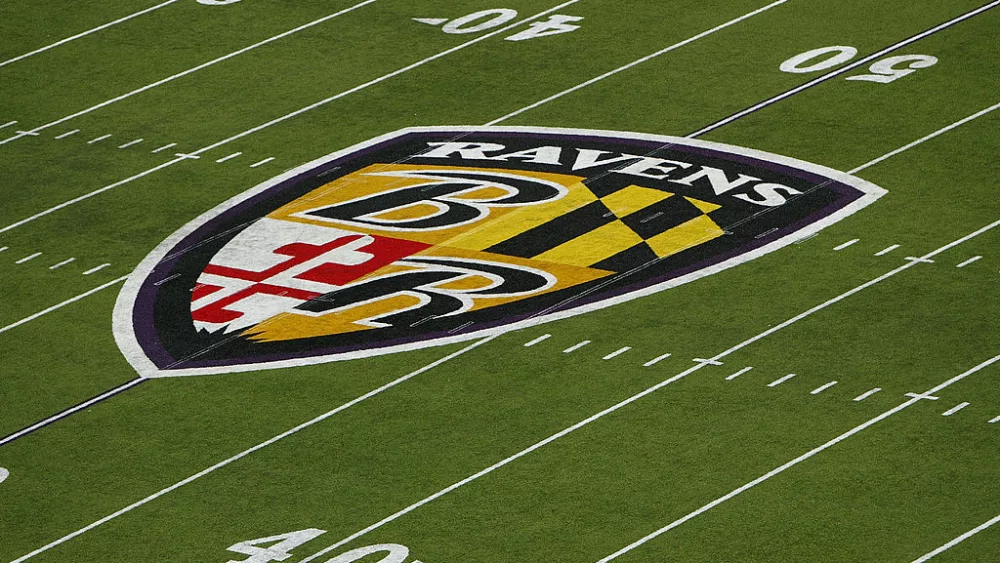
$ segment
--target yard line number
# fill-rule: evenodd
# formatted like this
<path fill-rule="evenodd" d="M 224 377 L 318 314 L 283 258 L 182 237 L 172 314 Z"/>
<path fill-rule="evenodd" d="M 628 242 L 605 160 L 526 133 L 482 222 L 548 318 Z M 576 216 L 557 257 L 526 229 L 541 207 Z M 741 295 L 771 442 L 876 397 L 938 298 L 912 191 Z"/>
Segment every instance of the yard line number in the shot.
<path fill-rule="evenodd" d="M 874 62 L 868 69 L 869 73 L 846 77 L 850 81 L 864 81 L 887 84 L 911 74 L 920 69 L 931 67 L 939 62 L 935 56 L 914 54 L 891 56 Z M 806 51 L 783 62 L 779 67 L 782 72 L 801 74 L 823 71 L 845 64 L 857 56 L 859 50 L 850 46 L 829 46 Z"/>
<path fill-rule="evenodd" d="M 325 530 L 310 528 L 278 535 L 239 542 L 227 548 L 228 551 L 251 556 L 247 559 L 227 561 L 227 563 L 268 563 L 272 561 L 284 561 L 293 557 L 292 550 L 324 534 Z M 329 559 L 324 563 L 351 563 L 365 559 L 366 563 L 404 563 L 409 555 L 409 548 L 398 544 L 378 544 L 358 548 L 348 551 Z M 368 555 L 383 554 L 382 559 L 376 560 Z M 421 563 L 414 560 L 409 563 Z"/>
<path fill-rule="evenodd" d="M 416 21 L 430 25 L 442 25 L 441 30 L 448 34 L 467 34 L 483 32 L 506 24 L 517 18 L 518 12 L 513 9 L 499 8 L 479 11 L 451 20 L 440 18 L 412 18 Z M 509 41 L 522 41 L 572 32 L 582 28 L 570 22 L 583 21 L 583 17 L 556 14 L 549 16 L 548 20 L 530 23 L 527 29 L 505 38 Z"/>

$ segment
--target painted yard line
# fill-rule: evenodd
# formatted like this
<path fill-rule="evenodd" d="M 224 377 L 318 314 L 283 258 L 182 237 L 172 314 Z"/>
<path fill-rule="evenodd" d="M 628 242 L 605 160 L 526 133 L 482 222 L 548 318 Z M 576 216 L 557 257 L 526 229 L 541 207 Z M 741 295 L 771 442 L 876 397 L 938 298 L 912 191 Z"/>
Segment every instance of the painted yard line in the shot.
<path fill-rule="evenodd" d="M 62 302 L 9 325 L 0 328 L 0 333 L 5 332 L 29 322 L 89 296 L 105 289 L 113 286 L 124 281 L 128 276 L 126 275 L 113 280 L 79 295 Z"/>
<path fill-rule="evenodd" d="M 795 375 L 797 374 L 791 373 L 784 376 L 773 381 L 766 386 L 772 388 L 777 386 L 797 376 Z"/>
<path fill-rule="evenodd" d="M 592 342 L 588 340 L 584 340 L 562 351 L 565 355 L 573 352 L 591 343 Z"/>
<path fill-rule="evenodd" d="M 135 145 L 143 142 L 145 140 L 141 138 L 138 139 L 134 140 L 124 144 L 118 146 L 119 149 L 124 149 Z"/>
<path fill-rule="evenodd" d="M 883 388 L 876 387 L 854 398 L 853 401 L 858 402 L 862 401 L 875 394 L 881 391 Z"/>
<path fill-rule="evenodd" d="M 459 488 L 491 473 L 527 455 L 639 400 L 667 386 L 684 378 L 710 364 L 706 363 L 699 363 L 675 375 L 544 439 L 478 472 L 402 509 L 391 515 L 349 536 L 312 556 L 305 559 L 299 563 L 306 563 L 361 537 Z M 916 264 L 911 262 L 827 301 L 768 330 L 746 340 L 715 356 L 716 359 L 725 357 L 780 330 L 907 269 Z M 999 226 L 1000 220 L 991 224 L 937 249 L 932 254 L 943 252 Z M 949 381 L 946 386 L 959 380 L 964 376 L 959 376 Z M 981 365 L 977 370 L 996 360 L 1000 360 L 999 356 L 986 364 Z M 923 399 L 913 397 L 911 401 L 916 402 Z"/>
<path fill-rule="evenodd" d="M 955 267 L 959 268 L 963 268 L 982 259 L 982 256 L 977 255 L 963 262 L 962 262 Z"/>
<path fill-rule="evenodd" d="M 864 164 L 850 171 L 849 174 L 854 174 L 884 161 L 921 144 L 937 137 L 965 124 L 988 114 L 1000 108 L 1000 103 L 998 103 L 938 130 L 928 135 L 897 149 Z M 991 3 L 991 7 L 1000 4 L 1000 0 L 996 2 Z"/>
<path fill-rule="evenodd" d="M 725 378 L 727 381 L 731 381 L 748 372 L 754 368 L 752 367 L 746 367 L 738 371 Z"/>
<path fill-rule="evenodd" d="M 169 161 L 120 181 L 89 192 L 1 228 L 0 233 L 19 227 L 52 213 L 131 182 L 188 159 L 236 140 L 247 136 L 302 114 L 410 71 L 419 67 L 497 35 L 506 33 L 512 29 L 541 18 L 551 13 L 576 3 L 581 0 L 569 0 L 559 5 L 502 28 L 436 54 L 350 89 L 237 134 L 202 148 L 187 155 Z"/>
<path fill-rule="evenodd" d="M 66 138 L 80 132 L 79 128 L 73 130 L 69 131 L 59 135 L 54 138 L 58 140 Z"/>
<path fill-rule="evenodd" d="M 267 158 L 262 160 L 251 165 L 250 164 L 250 168 L 256 168 L 274 160 L 275 160 L 275 157 L 269 157 Z"/>
<path fill-rule="evenodd" d="M 607 355 L 602 358 L 604 360 L 609 360 L 614 358 L 631 350 L 631 347 L 625 346 Z"/>
<path fill-rule="evenodd" d="M 643 367 L 650 367 L 656 364 L 665 359 L 669 358 L 671 355 L 670 353 L 666 353 L 655 358 L 643 364 Z"/>
<path fill-rule="evenodd" d="M 852 239 L 837 246 L 832 250 L 840 251 L 845 249 L 857 243 L 861 239 Z"/>
<path fill-rule="evenodd" d="M 7 246 L 2 246 L 4 247 L 0 247 L 0 252 L 2 252 L 7 250 L 10 248 Z"/>
<path fill-rule="evenodd" d="M 113 135 L 109 134 L 105 134 L 105 135 L 100 136 L 89 141 L 86 143 L 89 145 L 97 143 L 111 137 Z"/>
<path fill-rule="evenodd" d="M 16 124 L 19 122 L 16 120 L 14 120 L 0 125 L 0 129 L 3 129 Z"/>
<path fill-rule="evenodd" d="M 56 540 L 11 562 L 20 563 L 62 544 L 167 494 L 273 444 L 329 418 L 358 404 L 393 388 L 411 379 L 497 338 L 500 334 L 498 333 L 475 342 L 457 351 L 399 378 L 372 390 L 338 407 L 226 459 L 96 521 Z"/>
<path fill-rule="evenodd" d="M 100 265 L 83 272 L 83 275 L 90 275 L 99 271 L 111 265 L 110 263 L 105 263 Z"/>
<path fill-rule="evenodd" d="M 158 153 L 163 151 L 174 147 L 178 144 L 174 142 L 160 147 L 151 151 L 151 153 Z"/>
<path fill-rule="evenodd" d="M 772 3 L 677 43 L 579 84 L 542 100 L 484 124 L 488 126 L 497 124 L 556 100 L 620 73 L 647 62 L 672 51 L 701 39 L 785 3 L 790 0 L 779 0 Z"/>
<path fill-rule="evenodd" d="M 792 89 L 761 102 L 687 135 L 690 138 L 695 138 L 722 127 L 741 118 L 782 101 L 817 85 L 861 67 L 865 66 L 891 52 L 899 49 L 937 33 L 1000 5 L 1000 0 L 996 0 L 985 5 L 887 47 L 877 52 L 850 63 Z M 868 167 L 873 162 L 860 168 Z"/>
<path fill-rule="evenodd" d="M 832 381 L 825 384 L 811 391 L 810 394 L 817 395 L 830 388 L 834 386 L 839 382 L 836 381 Z"/>
<path fill-rule="evenodd" d="M 126 21 L 162 8 L 178 1 L 179 0 L 168 0 L 162 3 L 91 29 L 61 40 L 46 46 L 7 60 L 0 63 L 0 67 L 4 66 L 40 53 L 83 37 Z"/>
<path fill-rule="evenodd" d="M 137 385 L 147 379 L 140 376 L 101 394 L 57 413 L 45 419 L 20 430 L 10 434 L 0 439 L 0 447 L 25 436 L 92 406 Z"/>
<path fill-rule="evenodd" d="M 523 345 L 525 347 L 531 347 L 551 337 L 551 334 L 545 334 L 538 337 L 528 342 Z"/>
<path fill-rule="evenodd" d="M 913 561 L 912 563 L 923 563 L 969 538 L 1000 522 L 1000 514 L 990 520 L 963 534 L 945 544 Z"/>
<path fill-rule="evenodd" d="M 951 416 L 961 410 L 970 405 L 970 402 L 962 402 L 954 407 L 942 413 L 942 416 Z"/>
<path fill-rule="evenodd" d="M 1000 422 L 1000 416 L 998 416 L 988 421 L 988 423 L 993 424 Z"/>
<path fill-rule="evenodd" d="M 901 247 L 897 244 L 894 244 L 882 250 L 875 254 L 875 256 L 883 256 Z"/>
<path fill-rule="evenodd" d="M 70 258 L 68 259 L 60 262 L 49 267 L 50 270 L 54 270 L 66 265 L 67 265 L 75 261 L 75 258 Z"/>
<path fill-rule="evenodd" d="M 678 519 L 618 551 L 600 560 L 596 563 L 607 563 L 625 554 L 670 530 L 694 518 L 801 463 L 837 444 L 897 413 L 921 401 L 919 397 L 914 397 L 899 405 L 889 410 L 786 463 L 771 471 L 714 500 L 698 509 Z M 943 383 L 928 391 L 925 395 L 932 395 L 954 384 L 999 361 L 1000 354 Z"/>
<path fill-rule="evenodd" d="M 179 73 L 170 76 L 124 94 L 35 128 L 33 132 L 41 131 L 113 104 L 209 67 L 275 41 L 279 40 L 309 28 L 323 23 L 377 1 L 378 0 L 366 0 L 358 4 L 300 26 L 212 60 Z M 1 145 L 18 138 L 13 137 L 0 141 Z"/>
<path fill-rule="evenodd" d="M 31 254 L 20 259 L 14 263 L 19 265 L 27 262 L 32 260 L 37 257 L 42 255 L 41 251 Z"/>
<path fill-rule="evenodd" d="M 244 153 L 240 152 L 236 152 L 229 155 L 216 160 L 215 162 L 218 163 L 223 163 L 227 161 L 238 157 L 242 155 Z"/>

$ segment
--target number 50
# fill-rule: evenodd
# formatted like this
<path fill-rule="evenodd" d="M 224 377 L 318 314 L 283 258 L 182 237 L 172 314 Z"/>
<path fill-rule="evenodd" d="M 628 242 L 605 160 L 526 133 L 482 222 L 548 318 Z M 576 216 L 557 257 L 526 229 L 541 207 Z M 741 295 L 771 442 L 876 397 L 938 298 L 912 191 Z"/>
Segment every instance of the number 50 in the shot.
<path fill-rule="evenodd" d="M 918 69 L 927 68 L 935 65 L 939 61 L 936 57 L 925 55 L 900 55 L 885 58 L 875 62 L 868 69 L 870 73 L 847 77 L 846 80 L 859 81 L 866 81 L 887 84 L 913 73 Z M 856 48 L 849 46 L 831 46 L 811 50 L 795 56 L 782 63 L 779 67 L 781 71 L 789 73 L 809 73 L 827 70 L 846 63 L 854 58 L 858 52 Z"/>

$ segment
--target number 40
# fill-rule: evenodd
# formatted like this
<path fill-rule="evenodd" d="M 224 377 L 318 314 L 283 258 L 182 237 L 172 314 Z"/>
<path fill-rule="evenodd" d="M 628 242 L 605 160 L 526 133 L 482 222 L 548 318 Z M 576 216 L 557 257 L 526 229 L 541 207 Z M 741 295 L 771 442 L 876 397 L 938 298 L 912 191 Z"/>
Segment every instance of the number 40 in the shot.
<path fill-rule="evenodd" d="M 913 73 L 918 69 L 927 68 L 935 65 L 939 61 L 936 57 L 925 55 L 900 55 L 885 58 L 875 62 L 868 69 L 870 73 L 847 77 L 846 80 L 859 81 L 866 81 L 887 84 Z M 854 58 L 858 52 L 856 48 L 849 46 L 831 46 L 811 50 L 792 57 L 781 64 L 779 68 L 784 72 L 793 73 L 809 73 L 827 70 L 846 63 Z"/>

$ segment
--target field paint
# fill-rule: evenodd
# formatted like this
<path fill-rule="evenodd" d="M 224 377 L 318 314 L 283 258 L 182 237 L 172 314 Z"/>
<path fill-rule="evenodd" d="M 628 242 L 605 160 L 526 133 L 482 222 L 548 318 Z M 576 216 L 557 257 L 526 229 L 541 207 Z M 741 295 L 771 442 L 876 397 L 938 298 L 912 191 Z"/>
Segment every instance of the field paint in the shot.
<path fill-rule="evenodd" d="M 616 552 L 595 563 L 606 563 L 640 546 L 670 530 L 694 518 L 801 463 L 837 444 L 897 413 L 919 402 L 920 398 L 914 397 L 887 411 L 786 463 L 695 510 Z M 950 379 L 925 393 L 927 395 L 932 395 L 999 361 L 1000 354 L 990 359 L 985 361 L 961 374 Z M 992 523 L 1000 519 L 998 516 Z"/>
<path fill-rule="evenodd" d="M 819 235 L 819 232 L 815 232 L 808 235 L 797 240 L 794 244 L 798 245 L 803 243 L 816 237 Z"/>
<path fill-rule="evenodd" d="M 692 361 L 700 363 L 706 365 L 712 365 L 719 366 L 724 365 L 724 363 L 715 359 L 694 358 Z"/>
<path fill-rule="evenodd" d="M 267 158 L 262 160 L 251 165 L 250 164 L 250 168 L 256 168 L 274 160 L 275 160 L 275 157 L 269 157 Z"/>
<path fill-rule="evenodd" d="M 83 272 L 83 275 L 90 275 L 99 271 L 111 265 L 110 263 L 105 263 L 100 265 Z"/>
<path fill-rule="evenodd" d="M 954 407 L 942 413 L 942 416 L 950 416 L 958 412 L 971 404 L 968 402 L 962 402 Z"/>
<path fill-rule="evenodd" d="M 0 124 L 0 129 L 1 129 L 14 125 L 18 123 L 18 121 L 14 120 L 1 125 Z"/>
<path fill-rule="evenodd" d="M 20 563 L 60 545 L 165 495 L 251 454 L 327 419 L 368 399 L 378 395 L 411 379 L 470 351 L 500 336 L 499 333 L 480 340 L 397 379 L 376 388 L 327 412 L 228 458 L 123 508 L 88 525 L 43 546 L 11 562 Z"/>
<path fill-rule="evenodd" d="M 524 347 L 531 347 L 551 337 L 551 334 L 545 334 L 538 337 L 524 344 Z"/>
<path fill-rule="evenodd" d="M 72 257 L 68 259 L 60 262 L 49 267 L 50 270 L 54 270 L 66 265 L 75 261 L 75 258 L 72 258 Z"/>
<path fill-rule="evenodd" d="M 913 393 L 906 393 L 905 396 L 911 397 L 917 399 L 926 400 L 930 400 L 935 401 L 941 398 L 928 393 L 927 394 Z"/>
<path fill-rule="evenodd" d="M 57 413 L 45 419 L 20 430 L 10 434 L 0 439 L 0 446 L 5 445 L 78 412 L 92 406 L 139 384 L 148 379 L 140 376 L 99 395 Z"/>
<path fill-rule="evenodd" d="M 584 340 L 562 351 L 565 355 L 573 352 L 591 343 L 592 342 L 588 340 Z"/>
<path fill-rule="evenodd" d="M 168 1 L 129 15 L 61 40 L 46 46 L 7 60 L 0 63 L 0 67 L 4 66 L 40 53 L 83 37 L 126 21 L 159 9 L 178 1 L 179 0 L 166 0 Z"/>
<path fill-rule="evenodd" d="M 174 147 L 178 144 L 174 142 L 160 147 L 151 151 L 151 153 L 158 153 L 163 151 Z"/>
<path fill-rule="evenodd" d="M 80 132 L 79 128 L 69 131 L 59 135 L 55 137 L 55 139 L 60 140 L 68 137 Z"/>
<path fill-rule="evenodd" d="M 937 33 L 1000 5 L 1000 0 L 996 0 L 920 33 L 898 42 L 877 52 L 814 79 L 801 85 L 754 105 L 687 135 L 690 138 L 695 138 L 726 125 L 753 113 L 782 101 L 812 87 L 861 67 L 882 57 L 887 54 Z M 874 161 L 850 172 L 852 174 L 877 162 Z M 883 159 L 894 155 L 890 154 Z"/>
<path fill-rule="evenodd" d="M 0 328 L 0 333 L 8 331 L 38 318 L 89 296 L 124 281 L 128 276 L 126 275 L 113 280 L 79 295 L 74 297 L 29 316 L 14 323 Z"/>
<path fill-rule="evenodd" d="M 766 386 L 772 388 L 777 386 L 797 376 L 795 375 L 797 374 L 791 373 L 784 376 L 773 381 Z"/>
<path fill-rule="evenodd" d="M 2 252 L 7 250 L 10 248 L 7 246 L 2 246 L 4 247 L 0 247 L 0 252 Z"/>
<path fill-rule="evenodd" d="M 350 12 L 369 4 L 376 2 L 378 0 L 365 0 L 363 2 L 269 38 L 228 54 L 134 90 L 85 109 L 32 129 L 33 132 L 41 131 L 108 106 L 177 79 L 199 71 L 267 44 L 284 38 L 296 33 Z M 16 137 L 0 140 L 0 145 L 5 144 L 15 139 Z"/>
<path fill-rule="evenodd" d="M 853 401 L 858 402 L 862 401 L 875 394 L 883 390 L 879 386 L 865 392 L 858 396 L 853 399 Z"/>
<path fill-rule="evenodd" d="M 937 137 L 954 129 L 990 113 L 1000 108 L 1000 103 L 998 103 L 938 130 L 928 135 L 897 149 L 864 164 L 850 171 L 849 174 L 854 174 L 870 167 Z M 1000 0 L 993 2 L 988 6 L 993 7 L 1000 4 Z"/>
<path fill-rule="evenodd" d="M 42 255 L 41 251 L 31 254 L 20 259 L 14 263 L 19 265 L 27 262 Z"/>
<path fill-rule="evenodd" d="M 0 483 L 4 482 L 8 477 L 9 477 L 10 473 L 6 468 L 0 467 Z"/>
<path fill-rule="evenodd" d="M 609 360 L 614 358 L 632 349 L 628 346 L 625 346 L 607 355 L 602 358 L 604 360 Z"/>
<path fill-rule="evenodd" d="M 963 268 L 983 258 L 982 257 L 977 255 L 963 262 L 962 262 L 955 267 L 959 268 Z"/>
<path fill-rule="evenodd" d="M 731 381 L 748 372 L 754 368 L 748 366 L 730 375 L 725 378 L 727 381 Z"/>
<path fill-rule="evenodd" d="M 963 534 L 943 545 L 913 561 L 912 563 L 923 563 L 969 538 L 1000 522 L 1000 514 L 990 520 Z"/>
<path fill-rule="evenodd" d="M 832 387 L 838 383 L 837 381 L 832 381 L 819 387 L 809 393 L 813 395 L 816 395 L 826 390 L 831 387 Z"/>
<path fill-rule="evenodd" d="M 832 250 L 839 251 L 843 250 L 853 245 L 858 242 L 859 242 L 860 239 L 853 239 L 839 245 L 833 248 L 835 249 Z"/>
<path fill-rule="evenodd" d="M 988 421 L 988 423 L 993 424 L 1000 422 L 1000 416 L 998 416 Z"/>
<path fill-rule="evenodd" d="M 101 141 L 111 137 L 113 135 L 109 134 L 105 134 L 105 135 L 95 138 L 87 142 L 88 145 L 94 144 Z"/>
<path fill-rule="evenodd" d="M 412 18 L 412 20 L 419 23 L 423 23 L 429 25 L 436 26 L 441 25 L 447 22 L 449 20 L 446 18 Z"/>
<path fill-rule="evenodd" d="M 785 3 L 790 0 L 779 0 L 720 25 L 653 53 L 591 79 L 551 96 L 486 123 L 489 127 L 546 104 L 637 66 L 708 36 Z"/>
<path fill-rule="evenodd" d="M 199 154 L 219 147 L 233 141 L 247 136 L 307 112 L 410 71 L 438 59 L 537 19 L 576 3 L 581 0 L 569 0 L 561 4 L 520 21 L 441 52 L 345 91 L 242 132 L 202 148 L 190 154 L 184 155 L 122 180 L 84 194 L 1 228 L 0 234 L 34 221 L 42 217 L 161 170 L 174 165 L 188 158 L 199 158 Z"/>
<path fill-rule="evenodd" d="M 882 250 L 875 254 L 875 256 L 883 256 L 901 247 L 897 244 L 894 244 Z"/>
<path fill-rule="evenodd" d="M 924 257 L 907 257 L 904 259 L 913 263 L 926 263 L 931 264 L 935 263 L 934 260 L 929 259 Z"/>
<path fill-rule="evenodd" d="M 650 367 L 661 361 L 670 357 L 671 355 L 670 353 L 666 353 L 655 358 L 643 364 L 643 367 Z"/>
<path fill-rule="evenodd" d="M 227 161 L 238 157 L 242 155 L 244 153 L 240 152 L 236 152 L 229 155 L 216 160 L 215 162 L 218 163 L 223 163 Z"/>
<path fill-rule="evenodd" d="M 144 139 L 140 138 L 135 140 L 134 140 L 124 144 L 118 146 L 119 149 L 122 149 L 130 147 L 140 143 L 144 141 Z"/>

